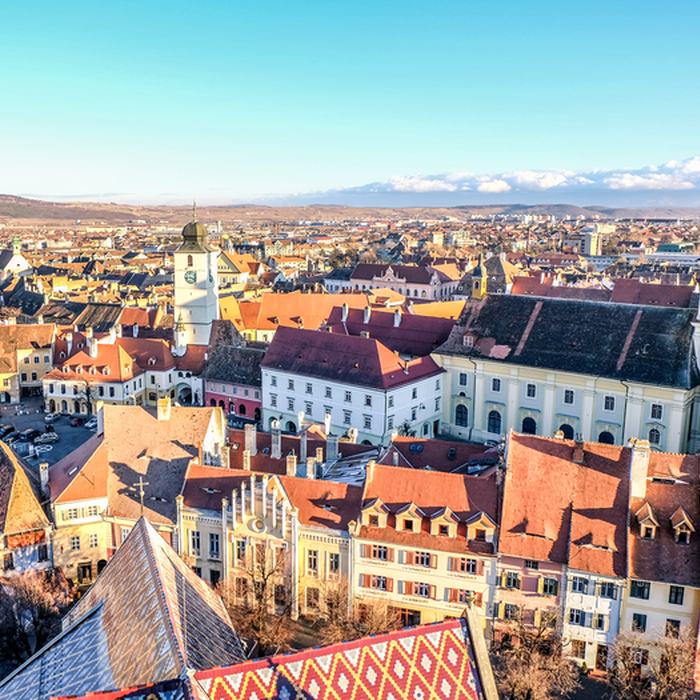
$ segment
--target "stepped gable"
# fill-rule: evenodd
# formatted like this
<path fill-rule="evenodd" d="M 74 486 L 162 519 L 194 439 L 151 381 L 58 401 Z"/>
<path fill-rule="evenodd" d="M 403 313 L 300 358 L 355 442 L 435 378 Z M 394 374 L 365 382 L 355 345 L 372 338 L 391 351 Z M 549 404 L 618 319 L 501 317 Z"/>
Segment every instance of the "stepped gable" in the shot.
<path fill-rule="evenodd" d="M 498 295 L 468 301 L 448 340 L 435 352 L 447 355 L 481 358 L 507 363 L 687 389 L 700 385 L 700 378 L 693 346 L 693 311 L 686 309 L 663 308 L 626 304 L 616 304 L 507 295 Z"/>
<path fill-rule="evenodd" d="M 145 518 L 141 518 L 93 586 L 63 620 L 63 632 L 0 684 L 0 696 L 5 700 L 46 700 L 56 696 L 79 695 L 122 688 L 130 688 L 180 678 L 182 687 L 189 684 L 189 672 L 234 663 L 244 659 L 241 642 L 233 628 L 221 599 L 181 561 Z M 106 696 L 120 697 L 112 692 Z"/>
<path fill-rule="evenodd" d="M 314 377 L 385 390 L 444 372 L 431 357 L 425 357 L 409 362 L 402 360 L 379 341 L 358 336 L 347 336 L 334 333 L 290 328 L 280 326 L 260 366 L 271 369 L 279 369 L 303 376 Z"/>

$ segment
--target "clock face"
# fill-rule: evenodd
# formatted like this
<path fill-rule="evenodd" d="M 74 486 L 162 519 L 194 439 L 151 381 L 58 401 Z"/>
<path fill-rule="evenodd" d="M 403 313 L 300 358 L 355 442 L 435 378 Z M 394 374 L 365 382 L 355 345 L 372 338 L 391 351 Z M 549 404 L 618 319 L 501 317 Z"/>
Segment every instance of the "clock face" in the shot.
<path fill-rule="evenodd" d="M 188 283 L 192 284 L 196 283 L 196 271 L 190 270 L 185 272 L 184 277 L 185 281 Z"/>

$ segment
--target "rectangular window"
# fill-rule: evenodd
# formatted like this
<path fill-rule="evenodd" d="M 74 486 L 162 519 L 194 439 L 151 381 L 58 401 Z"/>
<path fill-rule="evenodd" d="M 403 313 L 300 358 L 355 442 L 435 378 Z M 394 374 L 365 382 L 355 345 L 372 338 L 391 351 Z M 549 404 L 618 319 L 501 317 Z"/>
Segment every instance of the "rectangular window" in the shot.
<path fill-rule="evenodd" d="M 501 391 L 501 380 L 498 378 L 492 378 L 491 386 L 492 390 L 492 391 L 497 393 Z"/>
<path fill-rule="evenodd" d="M 37 548 L 38 560 L 39 562 L 43 562 L 48 561 L 48 546 L 45 544 L 39 544 Z"/>
<path fill-rule="evenodd" d="M 370 587 L 377 590 L 383 591 L 387 591 L 387 577 L 383 576 L 376 576 L 372 575 L 370 581 Z"/>
<path fill-rule="evenodd" d="M 75 551 L 80 550 L 80 536 L 72 536 L 70 540 L 71 548 L 72 551 Z"/>
<path fill-rule="evenodd" d="M 343 411 L 344 421 L 344 425 L 351 425 L 351 412 L 349 411 Z"/>
<path fill-rule="evenodd" d="M 98 535 L 95 533 L 93 533 L 89 535 L 89 546 L 90 548 L 94 548 L 98 547 Z"/>
<path fill-rule="evenodd" d="M 678 639 L 680 635 L 680 621 L 678 620 L 667 619 L 665 629 L 665 636 Z"/>
<path fill-rule="evenodd" d="M 614 599 L 616 598 L 617 586 L 612 582 L 599 582 L 599 593 L 600 597 L 605 598 Z"/>
<path fill-rule="evenodd" d="M 546 577 L 542 579 L 542 594 L 545 595 L 556 596 L 558 593 L 558 579 Z"/>
<path fill-rule="evenodd" d="M 350 391 L 345 391 L 345 393 L 344 398 L 345 402 L 351 402 L 352 398 L 352 395 Z"/>
<path fill-rule="evenodd" d="M 525 561 L 524 559 L 524 564 L 525 568 L 536 570 L 538 570 L 538 562 L 534 560 L 530 560 L 526 559 Z"/>
<path fill-rule="evenodd" d="M 588 590 L 588 579 L 583 577 L 574 576 L 572 580 L 572 592 L 576 593 L 587 594 Z"/>
<path fill-rule="evenodd" d="M 579 659 L 585 659 L 586 642 L 582 640 L 572 640 L 571 647 L 571 657 Z"/>
<path fill-rule="evenodd" d="M 25 364 L 29 364 L 30 363 L 30 359 L 29 356 L 26 356 L 23 361 L 24 361 Z"/>
<path fill-rule="evenodd" d="M 606 626 L 606 616 L 602 614 L 596 614 L 594 617 L 594 629 L 605 630 Z"/>
<path fill-rule="evenodd" d="M 329 566 L 329 572 L 333 574 L 338 574 L 340 569 L 340 557 L 339 553 L 330 553 L 328 562 Z"/>
<path fill-rule="evenodd" d="M 633 631 L 642 633 L 646 631 L 647 621 L 647 615 L 639 613 L 634 613 L 632 617 L 632 627 Z"/>
<path fill-rule="evenodd" d="M 414 556 L 414 562 L 416 566 L 431 567 L 431 554 L 428 552 L 416 552 Z"/>
<path fill-rule="evenodd" d="M 520 589 L 521 587 L 519 574 L 514 572 L 507 572 L 505 576 L 505 587 L 509 589 Z"/>
<path fill-rule="evenodd" d="M 442 536 L 449 536 L 449 526 L 444 524 L 440 524 L 442 525 L 439 525 L 439 535 Z"/>
<path fill-rule="evenodd" d="M 459 385 L 462 386 L 466 386 L 467 384 L 467 374 L 465 373 L 460 373 L 459 376 Z"/>
<path fill-rule="evenodd" d="M 194 566 L 193 565 L 192 570 L 195 574 L 197 576 L 201 578 L 202 576 L 202 568 L 200 567 Z"/>
<path fill-rule="evenodd" d="M 574 391 L 569 389 L 565 389 L 567 390 L 564 390 L 564 403 L 567 404 L 573 404 L 574 402 Z"/>
<path fill-rule="evenodd" d="M 536 385 L 534 384 L 528 383 L 527 385 L 526 394 L 528 398 L 535 398 L 536 396 Z"/>
<path fill-rule="evenodd" d="M 417 407 L 412 407 L 411 410 L 411 420 L 414 421 L 417 419 Z"/>
<path fill-rule="evenodd" d="M 44 363 L 48 363 L 49 361 L 49 357 L 48 355 L 44 355 L 43 358 Z"/>
<path fill-rule="evenodd" d="M 312 416 L 312 412 L 313 406 L 311 402 L 305 402 L 305 412 L 307 417 L 311 417 Z"/>
<path fill-rule="evenodd" d="M 387 417 L 387 427 L 389 430 L 393 430 L 394 426 L 394 416 L 392 415 Z"/>
<path fill-rule="evenodd" d="M 411 397 L 412 399 L 416 399 L 417 397 L 417 388 L 413 388 Z"/>
<path fill-rule="evenodd" d="M 650 591 L 650 583 L 645 581 L 632 580 L 630 588 L 630 596 L 633 597 L 643 599 L 649 599 Z"/>
<path fill-rule="evenodd" d="M 332 398 L 332 391 L 331 387 L 326 386 L 325 389 L 325 398 Z"/>
<path fill-rule="evenodd" d="M 14 569 L 14 560 L 12 551 L 4 554 L 3 561 L 3 569 L 6 571 Z"/>
<path fill-rule="evenodd" d="M 437 379 L 435 383 L 435 390 L 438 391 L 440 390 L 440 379 Z"/>
<path fill-rule="evenodd" d="M 669 591 L 669 603 L 677 605 L 683 605 L 684 597 L 684 587 L 677 586 L 671 585 Z"/>
<path fill-rule="evenodd" d="M 271 375 L 270 378 L 270 385 L 274 387 L 278 386 L 277 385 L 277 378 L 275 375 Z"/>
<path fill-rule="evenodd" d="M 370 407 L 372 406 L 372 396 L 370 395 L 365 395 L 364 400 L 364 405 Z"/>
<path fill-rule="evenodd" d="M 246 540 L 242 539 L 236 541 L 236 558 L 239 566 L 244 565 L 246 556 Z"/>
<path fill-rule="evenodd" d="M 127 526 L 120 526 L 120 543 L 123 544 L 126 540 L 128 536 L 131 531 L 131 528 Z"/>
<path fill-rule="evenodd" d="M 36 381 L 37 379 L 37 374 L 36 372 L 32 372 L 31 375 L 32 381 Z"/>
<path fill-rule="evenodd" d="M 435 400 L 435 412 L 438 412 L 440 409 L 440 397 L 437 397 Z"/>
<path fill-rule="evenodd" d="M 305 390 L 307 394 L 312 394 L 313 392 L 313 388 L 312 383 L 307 382 L 306 385 L 306 390 Z"/>
<path fill-rule="evenodd" d="M 40 360 L 39 356 L 34 356 L 33 359 L 34 363 L 37 364 L 41 361 Z"/>
<path fill-rule="evenodd" d="M 234 584 L 235 596 L 239 598 L 243 598 L 247 596 L 248 590 L 248 582 L 246 578 L 241 577 L 237 577 Z"/>
<path fill-rule="evenodd" d="M 295 384 L 293 379 L 289 379 L 288 382 L 288 390 L 294 390 L 295 386 Z"/>
<path fill-rule="evenodd" d="M 651 418 L 657 420 L 661 420 L 663 416 L 663 406 L 659 404 L 651 404 Z"/>
<path fill-rule="evenodd" d="M 318 588 L 312 587 L 306 589 L 307 607 L 313 609 L 318 609 L 320 604 L 320 593 Z"/>
<path fill-rule="evenodd" d="M 394 396 L 392 395 L 388 397 L 388 406 L 389 408 L 393 408 L 394 406 Z"/>
<path fill-rule="evenodd" d="M 294 411 L 294 399 L 288 397 L 287 401 L 288 405 L 288 410 L 290 411 Z"/>
<path fill-rule="evenodd" d="M 156 376 L 152 375 L 150 377 L 150 382 L 153 386 L 155 383 L 155 377 Z"/>
<path fill-rule="evenodd" d="M 190 556 L 199 556 L 201 549 L 201 541 L 200 532 L 196 531 L 190 531 Z"/>
<path fill-rule="evenodd" d="M 27 374 L 25 373 L 21 373 L 21 378 L 22 382 L 26 382 L 27 380 Z"/>
<path fill-rule="evenodd" d="M 383 561 L 388 561 L 388 549 L 386 546 L 378 545 L 371 545 L 371 558 Z"/>
<path fill-rule="evenodd" d="M 274 588 L 274 597 L 275 605 L 280 606 L 284 606 L 286 603 L 286 590 L 284 584 L 276 584 Z"/>
<path fill-rule="evenodd" d="M 413 588 L 413 594 L 420 597 L 426 598 L 430 598 L 430 585 L 426 583 L 417 582 L 419 583 L 414 583 Z"/>
<path fill-rule="evenodd" d="M 87 517 L 94 517 L 99 515 L 99 507 L 95 505 L 91 506 L 87 506 L 86 513 Z"/>
<path fill-rule="evenodd" d="M 571 609 L 569 615 L 569 620 L 570 624 L 579 626 L 583 626 L 585 621 L 585 614 L 582 610 L 576 609 Z"/>
<path fill-rule="evenodd" d="M 64 511 L 64 514 L 63 519 L 66 520 L 75 519 L 79 518 L 79 510 L 76 508 L 71 508 Z"/>
<path fill-rule="evenodd" d="M 113 398 L 115 395 L 115 388 L 112 386 L 110 386 L 109 389 L 109 396 Z"/>
<path fill-rule="evenodd" d="M 220 535 L 217 533 L 209 533 L 209 558 L 218 560 L 220 557 Z"/>
<path fill-rule="evenodd" d="M 372 526 L 378 526 L 379 524 L 379 519 L 377 515 L 370 515 L 369 518 L 369 525 Z"/>
<path fill-rule="evenodd" d="M 609 411 L 614 411 L 615 407 L 615 398 L 612 396 L 605 396 L 604 399 L 604 410 Z"/>
<path fill-rule="evenodd" d="M 271 407 L 277 407 L 277 395 L 275 394 L 270 394 L 270 403 Z"/>
<path fill-rule="evenodd" d="M 318 577 L 318 550 L 308 550 L 307 555 L 307 571 L 308 575 Z"/>
<path fill-rule="evenodd" d="M 371 430 L 371 416 L 364 415 L 363 418 L 363 426 L 365 430 Z"/>
<path fill-rule="evenodd" d="M 517 605 L 511 604 L 505 604 L 503 611 L 503 619 L 508 620 L 516 620 L 519 615 L 519 609 Z"/>

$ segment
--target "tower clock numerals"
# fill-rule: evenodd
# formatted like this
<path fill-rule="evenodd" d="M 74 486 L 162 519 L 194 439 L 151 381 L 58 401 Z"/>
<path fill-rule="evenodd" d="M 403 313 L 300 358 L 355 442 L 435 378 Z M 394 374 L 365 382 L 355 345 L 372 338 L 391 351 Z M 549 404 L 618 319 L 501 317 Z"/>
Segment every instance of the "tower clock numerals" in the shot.
<path fill-rule="evenodd" d="M 187 270 L 184 275 L 184 278 L 186 282 L 192 284 L 196 283 L 197 278 L 196 271 L 191 270 Z"/>

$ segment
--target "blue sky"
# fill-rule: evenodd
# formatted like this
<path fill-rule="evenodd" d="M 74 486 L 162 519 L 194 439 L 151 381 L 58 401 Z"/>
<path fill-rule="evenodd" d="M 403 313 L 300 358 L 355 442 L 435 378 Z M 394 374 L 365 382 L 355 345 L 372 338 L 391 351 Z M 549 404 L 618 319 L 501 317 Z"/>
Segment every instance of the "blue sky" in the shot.
<path fill-rule="evenodd" d="M 4 87 L 0 137 L 0 193 L 153 202 L 197 200 L 222 203 L 279 195 L 334 190 L 456 173 L 498 181 L 504 173 L 560 171 L 590 175 L 599 171 L 637 172 L 700 155 L 700 61 L 697 46 L 700 6 L 697 0 L 580 2 L 357 0 L 351 2 L 207 1 L 26 2 L 4 6 L 0 34 L 0 84 Z"/>

